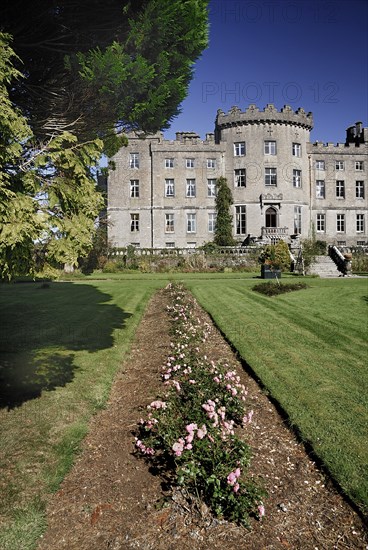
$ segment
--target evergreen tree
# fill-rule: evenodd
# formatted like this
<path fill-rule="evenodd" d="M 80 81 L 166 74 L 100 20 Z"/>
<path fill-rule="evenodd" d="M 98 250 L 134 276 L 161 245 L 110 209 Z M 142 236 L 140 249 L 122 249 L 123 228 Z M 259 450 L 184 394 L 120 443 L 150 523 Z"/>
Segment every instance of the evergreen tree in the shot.
<path fill-rule="evenodd" d="M 20 75 L 11 62 L 15 55 L 9 45 L 10 37 L 0 33 L 0 278 L 11 278 L 17 275 L 32 273 L 36 266 L 36 247 L 39 254 L 43 268 L 67 263 L 76 266 L 78 257 L 84 254 L 92 244 L 92 239 L 96 217 L 103 206 L 102 195 L 96 192 L 95 180 L 91 167 L 97 163 L 101 155 L 103 143 L 98 139 L 82 143 L 73 135 L 65 132 L 44 142 L 36 140 L 24 116 L 12 103 L 9 97 L 8 88 Z"/>
<path fill-rule="evenodd" d="M 220 177 L 216 183 L 216 221 L 214 242 L 220 246 L 234 246 L 235 241 L 232 235 L 232 217 L 230 213 L 230 208 L 233 203 L 232 193 L 227 184 L 226 178 Z"/>
<path fill-rule="evenodd" d="M 96 186 L 94 168 L 103 151 L 110 157 L 127 141 L 124 135 L 118 137 L 116 131 L 134 129 L 152 132 L 168 127 L 173 117 L 178 114 L 180 102 L 185 98 L 193 69 L 193 64 L 207 44 L 207 0 L 187 0 L 179 2 L 164 0 L 41 0 L 26 3 L 21 0 L 2 0 L 0 7 L 0 276 L 9 278 L 34 271 L 37 262 L 46 267 L 67 263 L 76 266 L 78 257 L 84 256 L 92 246 L 96 218 L 103 207 L 103 199 Z"/>
<path fill-rule="evenodd" d="M 185 97 L 192 76 L 193 64 L 207 45 L 208 37 L 208 0 L 188 0 L 182 1 L 156 0 L 34 0 L 27 2 L 21 0 L 2 0 L 0 7 L 0 30 L 13 36 L 13 48 L 18 57 L 15 67 L 28 77 L 13 84 L 10 99 L 22 110 L 36 136 L 42 137 L 68 130 L 85 139 L 112 134 L 115 127 L 125 130 L 136 129 L 151 132 L 168 127 L 172 118 L 178 114 L 180 104 Z"/>

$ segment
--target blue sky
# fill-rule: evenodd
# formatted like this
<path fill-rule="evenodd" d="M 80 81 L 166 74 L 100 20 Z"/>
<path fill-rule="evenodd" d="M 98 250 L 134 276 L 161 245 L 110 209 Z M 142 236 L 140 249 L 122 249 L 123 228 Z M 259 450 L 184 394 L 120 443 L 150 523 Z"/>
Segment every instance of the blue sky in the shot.
<path fill-rule="evenodd" d="M 210 39 L 209 46 L 195 66 L 194 78 L 190 86 L 188 96 L 182 105 L 182 112 L 165 133 L 165 138 L 174 139 L 176 131 L 196 131 L 203 139 L 206 132 L 213 131 L 217 109 L 227 110 L 237 104 L 243 111 L 251 102 L 263 109 L 267 103 L 274 103 L 279 110 L 285 103 L 296 109 L 300 106 L 314 114 L 314 129 L 311 134 L 311 141 L 344 142 L 346 128 L 359 120 L 367 127 L 368 108 L 368 2 L 364 0 L 210 0 Z"/>

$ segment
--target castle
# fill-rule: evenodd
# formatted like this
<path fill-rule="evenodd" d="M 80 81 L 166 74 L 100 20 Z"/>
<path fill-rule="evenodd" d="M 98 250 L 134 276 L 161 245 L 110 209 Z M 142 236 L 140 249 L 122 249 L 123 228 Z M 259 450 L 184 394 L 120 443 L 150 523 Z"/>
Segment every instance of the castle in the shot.
<path fill-rule="evenodd" d="M 110 170 L 108 178 L 108 239 L 115 248 L 131 245 L 143 248 L 196 247 L 213 240 L 216 217 L 215 203 L 217 178 L 224 176 L 233 194 L 233 236 L 240 244 L 254 238 L 267 242 L 274 242 L 280 239 L 287 241 L 299 237 L 306 238 L 314 232 L 317 239 L 339 246 L 368 245 L 367 223 L 368 128 L 363 128 L 361 121 L 348 128 L 345 144 L 310 143 L 310 132 L 313 127 L 312 113 L 307 113 L 301 108 L 295 111 L 286 105 L 279 112 L 271 103 L 262 110 L 251 104 L 244 112 L 235 106 L 225 113 L 220 109 L 217 113 L 214 133 L 208 133 L 204 141 L 194 132 L 178 132 L 175 140 L 166 140 L 161 133 L 143 137 L 136 133 L 128 134 L 129 143 L 114 156 L 115 170 Z"/>

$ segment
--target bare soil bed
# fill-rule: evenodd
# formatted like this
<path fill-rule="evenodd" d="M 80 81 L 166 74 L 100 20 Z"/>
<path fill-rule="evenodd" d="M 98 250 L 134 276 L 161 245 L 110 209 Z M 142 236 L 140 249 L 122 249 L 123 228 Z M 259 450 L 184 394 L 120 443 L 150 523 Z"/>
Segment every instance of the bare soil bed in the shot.
<path fill-rule="evenodd" d="M 161 479 L 151 473 L 145 462 L 134 454 L 134 431 L 148 404 L 163 393 L 160 372 L 170 351 L 169 320 L 166 312 L 167 296 L 163 289 L 153 297 L 138 329 L 129 359 L 125 362 L 113 386 L 108 406 L 92 419 L 89 433 L 73 468 L 65 479 L 59 491 L 51 497 L 48 507 L 48 530 L 39 542 L 39 550 L 112 550 L 125 549 L 164 550 L 301 549 L 305 550 L 338 549 L 368 549 L 367 533 L 360 518 L 308 456 L 303 446 L 288 428 L 276 409 L 252 377 L 246 373 L 229 346 L 214 326 L 206 344 L 205 355 L 214 360 L 221 358 L 234 365 L 248 389 L 249 408 L 254 410 L 253 421 L 243 431 L 253 450 L 252 471 L 263 478 L 269 495 L 265 502 L 266 515 L 260 520 L 254 519 L 251 530 L 214 519 L 205 505 L 187 501 L 179 491 L 175 491 L 167 506 L 162 507 L 164 491 Z M 206 322 L 211 323 L 206 313 L 198 307 L 197 314 Z"/>

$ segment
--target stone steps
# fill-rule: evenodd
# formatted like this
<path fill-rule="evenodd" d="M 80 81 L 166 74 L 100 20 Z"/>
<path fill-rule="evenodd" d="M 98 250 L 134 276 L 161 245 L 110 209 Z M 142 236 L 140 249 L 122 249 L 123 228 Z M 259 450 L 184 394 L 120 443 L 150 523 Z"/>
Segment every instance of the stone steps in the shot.
<path fill-rule="evenodd" d="M 328 256 L 316 256 L 315 261 L 308 269 L 308 274 L 318 275 L 321 277 L 337 277 L 341 276 L 341 272 L 339 272 L 336 265 L 332 259 Z"/>

